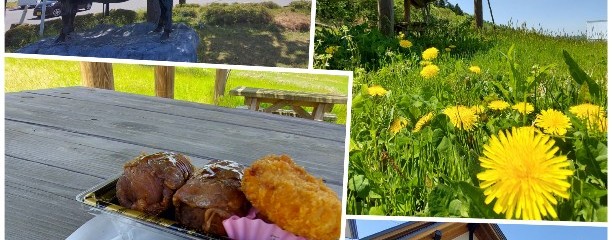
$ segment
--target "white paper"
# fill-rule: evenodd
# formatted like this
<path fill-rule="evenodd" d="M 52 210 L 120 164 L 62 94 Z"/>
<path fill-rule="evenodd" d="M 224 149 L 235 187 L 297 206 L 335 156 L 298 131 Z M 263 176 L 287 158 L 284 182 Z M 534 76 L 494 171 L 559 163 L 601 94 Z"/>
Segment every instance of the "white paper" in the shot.
<path fill-rule="evenodd" d="M 100 214 L 87 222 L 68 237 L 67 240 L 83 240 L 87 239 L 110 240 L 169 240 L 180 239 L 180 237 L 175 235 L 142 225 L 131 220 L 106 214 Z"/>

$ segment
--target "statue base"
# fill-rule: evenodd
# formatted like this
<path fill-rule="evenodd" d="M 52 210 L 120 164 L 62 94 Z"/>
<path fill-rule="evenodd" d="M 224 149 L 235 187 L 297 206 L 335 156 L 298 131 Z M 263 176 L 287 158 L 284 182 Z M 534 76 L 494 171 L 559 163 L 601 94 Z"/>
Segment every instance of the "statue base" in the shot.
<path fill-rule="evenodd" d="M 26 46 L 16 51 L 18 53 L 71 56 L 128 59 L 183 62 L 197 62 L 197 50 L 199 43 L 199 38 L 197 32 L 193 29 L 183 23 L 175 24 L 172 32 L 168 40 L 160 40 L 161 33 L 151 32 L 155 29 L 156 25 L 151 23 L 139 23 L 119 27 L 111 25 L 99 25 L 92 29 L 82 32 L 72 33 L 66 41 L 61 43 L 55 43 L 56 37 L 44 39 Z"/>

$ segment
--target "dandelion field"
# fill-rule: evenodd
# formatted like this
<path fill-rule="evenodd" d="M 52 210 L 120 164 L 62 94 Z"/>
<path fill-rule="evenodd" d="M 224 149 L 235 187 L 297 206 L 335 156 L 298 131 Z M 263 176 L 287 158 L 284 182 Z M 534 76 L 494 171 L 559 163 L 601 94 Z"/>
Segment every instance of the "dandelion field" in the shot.
<path fill-rule="evenodd" d="M 347 215 L 383 215 L 577 221 L 607 221 L 607 68 L 606 43 L 575 38 L 547 36 L 532 30 L 498 26 L 497 30 L 488 29 L 476 31 L 469 24 L 469 15 L 441 19 L 437 28 L 425 33 L 401 33 L 392 38 L 385 38 L 367 23 L 319 28 L 315 37 L 315 66 L 322 68 L 355 70 L 351 116 L 348 180 Z M 445 9 L 432 9 L 442 13 Z"/>

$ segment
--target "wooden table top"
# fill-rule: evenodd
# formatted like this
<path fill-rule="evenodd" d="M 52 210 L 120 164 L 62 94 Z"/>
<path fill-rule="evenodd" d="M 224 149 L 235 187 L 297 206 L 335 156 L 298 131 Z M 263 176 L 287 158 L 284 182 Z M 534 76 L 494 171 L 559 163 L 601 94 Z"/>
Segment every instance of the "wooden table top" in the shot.
<path fill-rule="evenodd" d="M 182 153 L 190 157 L 196 166 L 201 166 L 213 159 L 227 159 L 247 164 L 267 154 L 287 154 L 312 174 L 323 179 L 341 198 L 344 151 L 345 126 L 238 109 L 233 109 L 160 98 L 129 94 L 106 90 L 77 87 L 6 93 L 5 132 L 6 136 L 5 159 L 5 238 L 10 239 L 64 239 L 93 216 L 75 199 L 76 195 L 120 173 L 124 163 L 142 152 L 172 151 Z"/>

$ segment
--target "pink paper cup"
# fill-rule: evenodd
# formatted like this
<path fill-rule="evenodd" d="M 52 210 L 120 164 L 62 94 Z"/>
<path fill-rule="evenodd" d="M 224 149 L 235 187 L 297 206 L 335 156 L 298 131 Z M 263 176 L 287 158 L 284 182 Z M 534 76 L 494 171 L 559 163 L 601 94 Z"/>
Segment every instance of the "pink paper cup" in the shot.
<path fill-rule="evenodd" d="M 243 217 L 233 216 L 223 221 L 223 224 L 229 238 L 236 240 L 306 240 L 305 238 L 297 236 L 289 232 L 282 229 L 276 225 L 267 223 L 260 219 L 254 219 L 257 211 L 252 209 L 247 217 Z"/>

